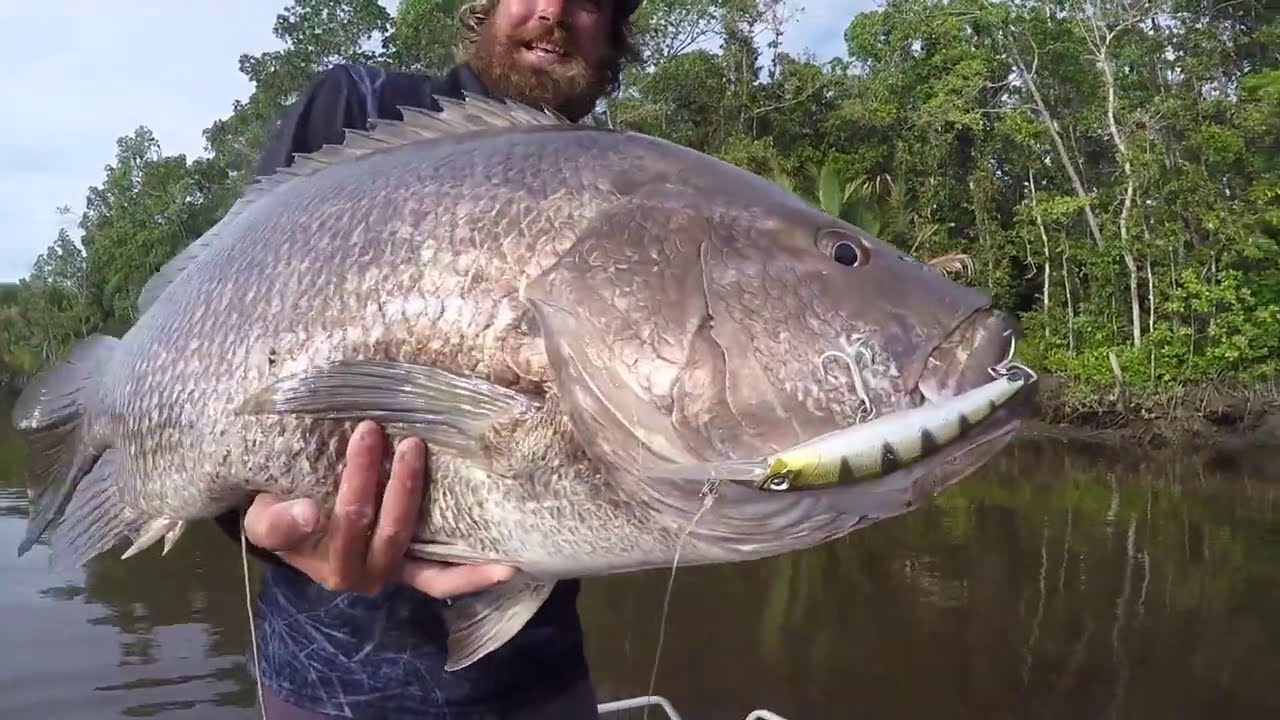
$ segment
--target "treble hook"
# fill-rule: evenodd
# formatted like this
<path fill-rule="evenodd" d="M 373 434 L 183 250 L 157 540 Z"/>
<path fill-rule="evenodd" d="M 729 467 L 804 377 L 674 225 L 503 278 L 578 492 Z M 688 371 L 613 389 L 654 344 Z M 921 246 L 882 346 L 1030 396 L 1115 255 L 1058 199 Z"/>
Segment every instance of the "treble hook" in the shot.
<path fill-rule="evenodd" d="M 713 499 L 717 497 L 721 480 L 718 478 L 711 478 L 706 481 L 698 496 L 704 500 Z"/>
<path fill-rule="evenodd" d="M 1016 335 L 1013 335 L 1013 329 L 1005 330 L 1004 336 L 1010 337 L 1010 340 L 1007 354 L 1004 360 L 997 364 L 988 368 L 988 372 L 994 377 L 1001 377 L 1008 374 L 1007 370 L 1012 362 L 1016 351 Z"/>
<path fill-rule="evenodd" d="M 824 352 L 819 358 L 820 369 L 824 367 L 824 362 L 828 356 L 833 356 L 845 362 L 849 368 L 861 406 L 857 418 L 857 422 L 865 422 L 875 418 L 876 410 L 866 390 L 860 369 L 853 357 L 860 354 L 869 363 L 873 357 L 863 344 L 864 336 L 856 335 L 852 344 L 847 340 L 841 340 L 846 352 L 830 351 Z"/>

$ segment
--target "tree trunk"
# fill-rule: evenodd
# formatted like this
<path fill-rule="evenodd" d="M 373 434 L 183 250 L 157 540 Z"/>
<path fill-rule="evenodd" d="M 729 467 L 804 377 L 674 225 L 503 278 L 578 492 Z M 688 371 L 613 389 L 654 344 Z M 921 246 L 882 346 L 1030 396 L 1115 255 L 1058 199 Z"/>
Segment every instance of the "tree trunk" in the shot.
<path fill-rule="evenodd" d="M 1123 28 L 1141 22 L 1149 16 L 1146 6 L 1138 6 L 1114 28 L 1107 29 L 1095 9 L 1081 8 L 1079 19 L 1082 33 L 1092 52 L 1095 63 L 1101 74 L 1106 91 L 1106 118 L 1109 133 L 1115 145 L 1125 178 L 1125 191 L 1118 226 L 1123 257 L 1129 272 L 1129 295 L 1133 348 L 1139 348 L 1143 337 L 1138 268 L 1129 232 L 1130 218 L 1136 195 L 1136 181 L 1127 144 L 1121 132 L 1117 118 L 1116 84 L 1113 65 L 1109 53 L 1110 43 Z"/>
<path fill-rule="evenodd" d="M 1028 173 L 1033 212 L 1042 241 L 1045 261 L 1044 267 L 1042 307 L 1047 312 L 1050 308 L 1050 295 L 1052 259 L 1050 253 L 1049 240 L 1044 226 L 1043 219 L 1038 207 L 1036 184 L 1033 171 L 1029 169 Z M 1046 325 L 1046 335 L 1050 334 L 1049 329 Z"/>
<path fill-rule="evenodd" d="M 1086 190 L 1066 149 L 1056 124 L 1045 103 L 1031 72 L 1027 70 L 1021 56 L 1014 47 L 1013 42 L 1008 42 L 1010 53 L 1014 60 L 1017 71 L 1031 93 L 1042 120 L 1049 132 L 1060 161 L 1064 168 L 1078 197 L 1086 201 L 1084 209 L 1085 218 L 1092 238 L 1100 249 L 1103 243 L 1099 225 L 1089 200 L 1089 194 Z"/>
<path fill-rule="evenodd" d="M 1123 257 L 1129 272 L 1129 291 L 1131 310 L 1132 341 L 1134 348 L 1140 348 L 1143 336 L 1138 271 L 1129 234 L 1129 221 L 1136 193 L 1135 180 L 1126 143 L 1122 137 L 1116 117 L 1116 97 L 1114 76 L 1106 45 L 1102 44 L 1097 50 L 1097 64 L 1102 73 L 1107 92 L 1107 125 L 1121 161 L 1126 181 L 1126 187 L 1119 220 L 1119 232 Z"/>
<path fill-rule="evenodd" d="M 1154 332 L 1155 312 L 1156 304 L 1154 286 L 1154 275 L 1149 252 L 1144 258 L 1148 297 L 1148 322 L 1147 331 L 1148 335 Z M 1146 233 L 1144 225 L 1144 235 Z"/>
<path fill-rule="evenodd" d="M 1066 243 L 1064 242 L 1062 262 L 1063 266 L 1063 271 L 1065 298 L 1067 309 L 1068 339 L 1068 348 L 1070 352 L 1075 353 L 1074 318 L 1074 308 L 1071 287 L 1070 275 L 1068 267 L 1068 257 L 1066 247 Z"/>

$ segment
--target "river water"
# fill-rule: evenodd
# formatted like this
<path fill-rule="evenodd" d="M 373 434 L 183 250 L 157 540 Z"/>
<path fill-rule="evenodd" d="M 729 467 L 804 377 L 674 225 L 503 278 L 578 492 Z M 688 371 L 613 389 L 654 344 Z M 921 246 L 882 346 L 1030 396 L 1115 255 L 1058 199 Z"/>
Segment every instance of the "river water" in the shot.
<path fill-rule="evenodd" d="M 747 564 L 685 569 L 676 574 L 656 691 L 670 698 L 687 720 L 742 720 L 753 708 L 766 707 L 792 720 L 848 718 L 1151 718 L 1280 718 L 1280 477 L 1280 456 L 1203 462 L 1179 457 L 1140 458 L 1130 451 L 1067 447 L 1057 441 L 1027 439 L 932 505 L 807 552 Z M 67 720 L 149 717 L 247 720 L 258 716 L 243 658 L 249 643 L 238 548 L 210 527 L 191 530 L 167 557 L 154 552 L 126 561 L 100 556 L 81 572 L 51 570 L 43 545 L 19 560 L 15 551 L 26 521 L 17 438 L 0 433 L 0 719 Z M 593 671 L 601 701 L 646 693 L 668 573 L 653 572 L 586 581 L 581 602 Z"/>

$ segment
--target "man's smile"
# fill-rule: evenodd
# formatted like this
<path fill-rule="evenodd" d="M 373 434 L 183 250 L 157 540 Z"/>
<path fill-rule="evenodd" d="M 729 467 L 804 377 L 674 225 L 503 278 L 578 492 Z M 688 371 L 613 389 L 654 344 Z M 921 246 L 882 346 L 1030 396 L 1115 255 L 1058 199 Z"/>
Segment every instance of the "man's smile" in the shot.
<path fill-rule="evenodd" d="M 553 39 L 531 41 L 522 45 L 520 54 L 524 62 L 531 66 L 543 69 L 551 67 L 567 58 L 568 54 L 562 45 Z"/>

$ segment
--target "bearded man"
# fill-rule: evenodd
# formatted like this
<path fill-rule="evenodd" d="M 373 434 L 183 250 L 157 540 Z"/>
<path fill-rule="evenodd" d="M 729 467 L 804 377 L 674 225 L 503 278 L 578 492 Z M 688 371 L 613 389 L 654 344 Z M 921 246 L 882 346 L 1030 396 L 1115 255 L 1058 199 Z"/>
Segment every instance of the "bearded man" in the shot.
<path fill-rule="evenodd" d="M 344 473 L 331 515 L 324 518 L 315 502 L 259 495 L 245 514 L 245 537 L 254 555 L 266 563 L 255 612 L 263 701 L 269 720 L 299 720 L 323 718 L 578 719 L 597 718 L 596 701 L 587 670 L 576 604 L 578 581 L 561 582 L 527 625 L 504 646 L 464 669 L 445 673 L 446 637 L 440 608 L 447 598 L 483 589 L 510 578 L 515 571 L 501 566 L 449 566 L 404 558 L 424 501 L 426 449 L 419 440 L 405 440 L 397 447 L 384 482 L 384 438 L 380 428 L 369 421 L 360 425 L 349 442 Z M 461 10 L 464 34 L 457 65 L 437 77 L 355 65 L 339 65 L 322 74 L 283 118 L 257 169 L 263 176 L 291 163 L 294 154 L 314 152 L 323 145 L 343 142 L 343 129 L 364 129 L 379 119 L 402 119 L 398 105 L 440 109 L 432 95 L 463 99 L 463 91 L 551 108 L 574 122 L 586 116 L 602 96 L 617 89 L 622 64 L 635 58 L 630 19 L 641 0 L 477 0 Z M 218 518 L 223 529 L 239 541 L 239 512 Z"/>

